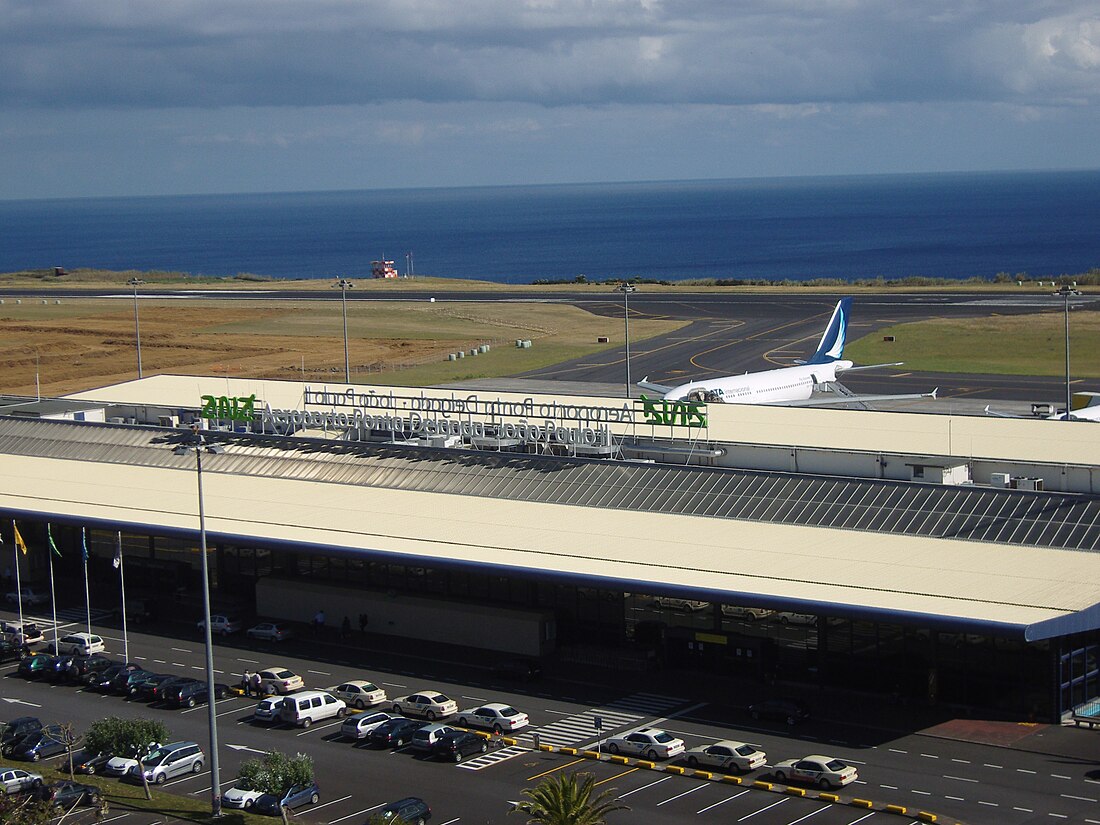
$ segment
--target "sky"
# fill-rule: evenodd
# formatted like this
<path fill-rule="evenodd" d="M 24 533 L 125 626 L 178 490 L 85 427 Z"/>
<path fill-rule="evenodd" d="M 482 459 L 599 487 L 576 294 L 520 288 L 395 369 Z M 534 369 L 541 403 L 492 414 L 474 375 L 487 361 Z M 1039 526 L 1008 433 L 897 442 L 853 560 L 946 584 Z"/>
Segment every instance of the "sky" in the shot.
<path fill-rule="evenodd" d="M 1091 0 L 463 0 L 0 0 L 0 199 L 693 179 L 974 170 L 1100 168 L 1100 5 Z"/>

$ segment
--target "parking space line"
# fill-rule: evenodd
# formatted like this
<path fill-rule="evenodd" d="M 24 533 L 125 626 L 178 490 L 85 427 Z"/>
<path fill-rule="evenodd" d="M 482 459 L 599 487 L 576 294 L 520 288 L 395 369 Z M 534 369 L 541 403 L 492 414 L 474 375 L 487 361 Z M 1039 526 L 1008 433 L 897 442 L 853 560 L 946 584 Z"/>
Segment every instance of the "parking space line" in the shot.
<path fill-rule="evenodd" d="M 164 787 L 166 787 L 181 783 L 192 779 L 196 779 L 210 774 L 210 771 L 204 771 L 199 773 L 191 773 L 178 779 L 165 783 Z"/>
<path fill-rule="evenodd" d="M 324 725 L 312 725 L 296 735 L 300 737 L 314 731 L 323 730 L 336 726 L 340 726 L 342 723 L 342 719 L 337 719 L 337 721 Z"/>
<path fill-rule="evenodd" d="M 749 789 L 745 789 L 734 795 L 721 800 L 696 812 L 697 814 L 701 814 L 710 810 L 720 805 L 724 804 L 745 794 L 749 793 Z"/>
<path fill-rule="evenodd" d="M 313 812 L 321 808 L 344 801 L 351 798 L 351 794 L 344 796 L 319 805 L 314 806 L 310 807 Z"/>
<path fill-rule="evenodd" d="M 596 786 L 609 782 L 621 777 L 640 770 L 640 768 L 634 767 L 636 768 L 631 768 L 618 774 L 612 776 L 607 779 L 601 780 L 595 783 Z"/>
<path fill-rule="evenodd" d="M 327 825 L 334 825 L 347 819 L 364 814 L 382 807 L 385 803 L 383 802 L 340 818 L 328 822 Z"/>
<path fill-rule="evenodd" d="M 806 815 L 787 824 L 790 825 L 797 825 L 797 823 L 801 822 L 824 811 L 829 809 L 829 806 L 824 805 Z"/>
<path fill-rule="evenodd" d="M 739 822 L 746 820 L 756 815 L 789 801 L 789 797 L 779 800 L 758 810 L 745 815 L 735 821 Z"/>
<path fill-rule="evenodd" d="M 657 808 L 667 803 L 683 797 L 702 789 L 702 788 L 707 787 L 709 783 L 701 783 L 687 791 L 657 803 Z"/>
<path fill-rule="evenodd" d="M 626 793 L 620 795 L 615 799 L 623 799 L 633 794 L 667 781 L 672 777 L 665 777 L 635 789 Z"/>
<path fill-rule="evenodd" d="M 130 813 L 124 813 L 117 816 L 108 819 L 100 820 L 105 825 L 105 823 L 111 822 L 127 817 L 131 815 Z"/>
<path fill-rule="evenodd" d="M 443 825 L 454 825 L 452 824 L 460 821 L 460 817 L 457 817 L 440 824 Z"/>
<path fill-rule="evenodd" d="M 847 824 L 850 825 L 855 825 L 860 822 L 874 815 L 877 813 L 873 811 Z"/>
<path fill-rule="evenodd" d="M 585 759 L 581 758 L 538 774 L 528 777 L 526 781 L 531 781 L 556 772 L 563 769 L 586 761 Z"/>

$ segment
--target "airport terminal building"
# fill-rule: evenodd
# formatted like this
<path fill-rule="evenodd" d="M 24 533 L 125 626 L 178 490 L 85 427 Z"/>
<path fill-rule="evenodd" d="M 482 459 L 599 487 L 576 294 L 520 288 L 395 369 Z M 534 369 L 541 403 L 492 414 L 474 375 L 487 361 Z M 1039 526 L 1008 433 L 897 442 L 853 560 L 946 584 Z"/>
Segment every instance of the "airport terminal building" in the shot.
<path fill-rule="evenodd" d="M 321 605 L 331 620 L 368 618 L 371 632 L 541 659 L 548 665 L 733 674 L 751 679 L 888 694 L 1010 718 L 1054 721 L 1100 692 L 1100 426 L 1078 422 L 554 396 L 159 375 L 52 401 L 0 399 L 0 533 L 9 552 L 13 518 L 32 551 L 18 560 L 24 584 L 46 580 L 46 524 L 62 553 L 55 565 L 59 591 L 80 587 L 81 530 L 86 529 L 95 600 L 110 601 L 118 592 L 111 561 L 121 532 L 128 594 L 188 606 L 199 589 L 196 452 L 179 448 L 199 421 L 210 452 L 201 453 L 203 501 L 216 603 L 274 618 L 307 621 Z"/>

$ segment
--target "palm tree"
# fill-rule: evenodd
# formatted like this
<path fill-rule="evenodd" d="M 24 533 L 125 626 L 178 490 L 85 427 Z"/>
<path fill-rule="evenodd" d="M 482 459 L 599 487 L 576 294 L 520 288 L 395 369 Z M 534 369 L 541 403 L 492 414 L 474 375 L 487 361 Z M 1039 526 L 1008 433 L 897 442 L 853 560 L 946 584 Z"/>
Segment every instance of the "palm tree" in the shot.
<path fill-rule="evenodd" d="M 545 779 L 534 788 L 524 790 L 522 794 L 528 798 L 518 804 L 513 811 L 528 815 L 528 825 L 604 825 L 606 816 L 615 810 L 630 810 L 624 806 L 613 804 L 612 799 L 613 790 L 604 791 L 593 797 L 595 778 L 592 774 L 579 774 L 575 772 L 567 775 L 552 776 Z"/>

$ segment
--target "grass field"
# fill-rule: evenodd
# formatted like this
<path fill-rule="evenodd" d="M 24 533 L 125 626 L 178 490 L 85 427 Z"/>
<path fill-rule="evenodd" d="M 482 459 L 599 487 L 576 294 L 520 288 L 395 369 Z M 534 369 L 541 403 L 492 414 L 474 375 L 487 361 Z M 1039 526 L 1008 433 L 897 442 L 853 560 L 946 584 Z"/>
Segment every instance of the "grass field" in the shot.
<path fill-rule="evenodd" d="M 1064 354 L 1064 316 L 1061 311 L 1025 316 L 997 316 L 985 319 L 933 320 L 898 325 L 882 329 L 851 344 L 845 349 L 845 357 L 864 364 L 904 361 L 906 369 L 945 372 L 1063 376 L 1065 371 Z M 1071 352 L 1071 374 L 1075 377 L 1100 377 L 1100 362 L 1095 355 L 1100 349 L 1100 312 L 1074 311 L 1070 313 Z M 883 337 L 895 336 L 895 342 L 884 342 Z"/>

